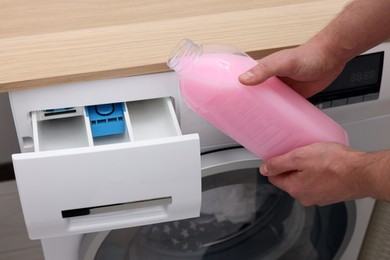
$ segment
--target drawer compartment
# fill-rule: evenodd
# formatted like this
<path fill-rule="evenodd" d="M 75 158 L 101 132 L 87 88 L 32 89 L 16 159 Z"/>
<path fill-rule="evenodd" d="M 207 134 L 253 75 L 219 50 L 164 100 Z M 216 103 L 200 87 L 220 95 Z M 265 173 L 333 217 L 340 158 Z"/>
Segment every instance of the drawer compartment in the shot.
<path fill-rule="evenodd" d="M 35 152 L 12 155 L 23 212 L 30 238 L 35 239 L 106 230 L 150 224 L 198 216 L 200 211 L 201 187 L 199 136 L 195 134 L 182 136 L 170 98 L 161 98 L 153 100 L 137 101 L 124 103 L 124 115 L 125 129 L 120 133 L 104 136 L 93 136 L 89 115 L 84 110 L 79 114 L 69 117 L 63 116 L 47 120 L 41 118 L 41 114 L 37 112 L 32 113 Z"/>
<path fill-rule="evenodd" d="M 71 148 L 86 147 L 91 145 L 91 139 L 89 138 L 87 124 L 85 119 L 85 115 L 82 108 L 79 108 L 79 113 L 56 114 L 55 112 L 48 112 L 42 111 L 36 112 L 32 112 L 33 136 L 35 151 L 43 151 L 65 149 Z M 75 109 L 71 111 L 77 111 Z"/>
<path fill-rule="evenodd" d="M 153 100 L 138 101 L 132 102 L 128 102 L 127 105 L 130 117 L 130 120 L 134 137 L 133 136 L 134 141 L 167 137 L 181 135 L 181 131 L 175 116 L 174 115 L 174 111 L 172 103 L 167 101 L 166 99 L 155 99 Z"/>

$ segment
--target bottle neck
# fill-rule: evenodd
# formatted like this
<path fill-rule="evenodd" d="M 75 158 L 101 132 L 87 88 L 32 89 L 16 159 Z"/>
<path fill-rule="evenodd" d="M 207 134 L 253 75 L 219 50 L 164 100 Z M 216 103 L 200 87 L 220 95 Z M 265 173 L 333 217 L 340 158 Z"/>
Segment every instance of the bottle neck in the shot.
<path fill-rule="evenodd" d="M 196 63 L 196 62 L 202 53 L 202 46 L 194 43 L 191 40 L 187 39 L 183 39 L 174 49 L 171 54 L 168 60 L 167 65 L 178 73 L 182 72 L 184 69 L 190 67 L 190 65 Z"/>

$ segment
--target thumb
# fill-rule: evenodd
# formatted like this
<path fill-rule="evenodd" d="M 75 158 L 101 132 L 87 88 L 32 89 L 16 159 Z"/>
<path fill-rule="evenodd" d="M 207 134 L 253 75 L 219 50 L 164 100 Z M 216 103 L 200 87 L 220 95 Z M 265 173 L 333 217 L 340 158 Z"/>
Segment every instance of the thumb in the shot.
<path fill-rule="evenodd" d="M 297 157 L 294 154 L 294 150 L 291 152 L 287 153 L 283 155 L 273 157 L 264 162 L 260 167 L 260 171 L 262 175 L 267 176 L 272 176 L 287 172 L 297 171 L 299 169 L 297 159 L 293 159 Z"/>
<path fill-rule="evenodd" d="M 287 77 L 291 75 L 295 72 L 298 65 L 297 58 L 299 59 L 299 56 L 297 56 L 297 51 L 294 49 L 288 49 L 276 52 L 265 57 L 258 61 L 258 64 L 239 76 L 239 80 L 242 84 L 247 85 L 256 85 L 261 83 L 273 76 Z"/>
<path fill-rule="evenodd" d="M 263 61 L 259 61 L 257 65 L 253 67 L 249 70 L 239 76 L 239 80 L 242 84 L 247 85 L 256 85 L 261 83 L 268 79 L 269 77 L 274 76 L 274 74 L 271 69 L 267 66 L 265 65 Z"/>

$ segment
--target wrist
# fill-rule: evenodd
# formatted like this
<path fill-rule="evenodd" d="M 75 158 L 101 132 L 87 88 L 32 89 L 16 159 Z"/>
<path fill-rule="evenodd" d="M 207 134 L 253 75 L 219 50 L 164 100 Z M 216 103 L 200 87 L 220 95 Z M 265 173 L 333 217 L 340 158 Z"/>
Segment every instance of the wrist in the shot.
<path fill-rule="evenodd" d="M 363 172 L 365 176 L 363 185 L 367 191 L 367 195 L 375 199 L 384 200 L 390 202 L 390 151 L 381 151 L 379 152 L 365 153 L 364 158 L 362 161 L 362 166 Z"/>
<path fill-rule="evenodd" d="M 344 67 L 347 62 L 355 55 L 351 54 L 351 50 L 349 50 L 345 47 L 342 47 L 342 43 L 336 39 L 327 35 L 327 32 L 321 32 L 310 39 L 306 44 L 312 46 L 317 49 L 317 52 L 321 55 L 323 60 L 326 60 L 330 68 Z"/>
<path fill-rule="evenodd" d="M 390 0 L 384 0 L 368 1 L 366 0 L 355 0 L 348 4 L 341 13 L 324 28 L 313 37 L 310 41 L 319 46 L 321 50 L 337 62 L 344 64 L 354 57 L 382 42 L 389 38 L 390 34 L 390 17 L 388 13 L 390 9 Z"/>

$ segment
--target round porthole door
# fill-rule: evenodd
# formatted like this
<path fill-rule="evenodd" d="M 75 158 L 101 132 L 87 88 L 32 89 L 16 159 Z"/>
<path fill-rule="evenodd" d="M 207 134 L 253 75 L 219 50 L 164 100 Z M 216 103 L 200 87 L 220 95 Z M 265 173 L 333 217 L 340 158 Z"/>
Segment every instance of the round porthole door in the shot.
<path fill-rule="evenodd" d="M 278 189 L 268 182 L 267 178 L 260 175 L 258 169 L 260 161 L 243 148 L 237 148 L 202 155 L 202 204 L 200 217 L 139 227 L 87 234 L 83 238 L 80 248 L 80 259 L 87 260 L 157 259 L 166 260 L 186 259 L 191 260 L 200 259 L 211 260 L 222 259 L 227 260 L 232 259 L 314 259 L 332 259 L 341 253 L 349 239 L 350 230 L 354 225 L 354 210 L 353 205 L 343 203 L 331 205 L 326 207 L 304 207 L 286 193 Z"/>

